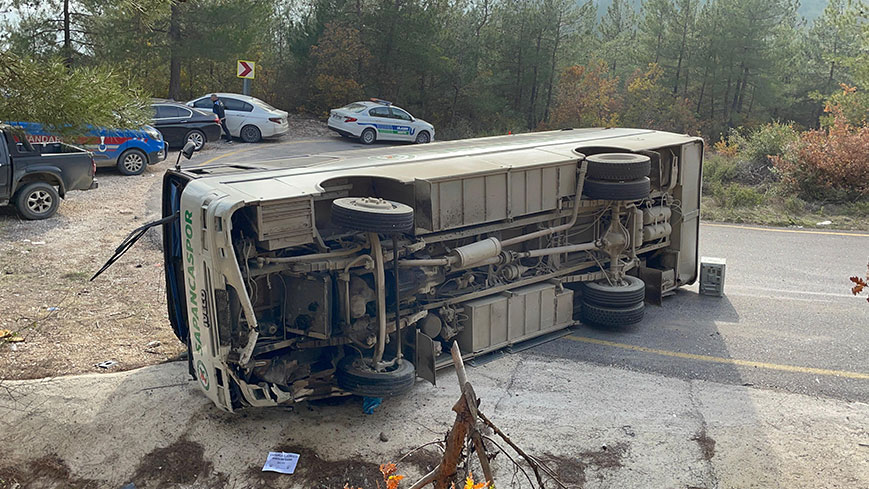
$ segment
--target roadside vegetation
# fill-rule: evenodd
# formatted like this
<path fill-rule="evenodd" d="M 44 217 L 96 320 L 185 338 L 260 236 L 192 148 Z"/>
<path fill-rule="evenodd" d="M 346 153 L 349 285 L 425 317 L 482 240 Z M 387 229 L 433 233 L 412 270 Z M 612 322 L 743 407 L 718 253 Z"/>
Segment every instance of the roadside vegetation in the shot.
<path fill-rule="evenodd" d="M 867 96 L 844 84 L 841 92 L 828 99 L 820 128 L 800 131 L 795 123 L 772 122 L 753 128 L 734 128 L 708 151 L 704 167 L 703 192 L 703 214 L 706 219 L 725 221 L 808 227 L 825 226 L 852 229 L 869 229 L 869 129 L 865 110 L 855 110 L 866 104 Z"/>

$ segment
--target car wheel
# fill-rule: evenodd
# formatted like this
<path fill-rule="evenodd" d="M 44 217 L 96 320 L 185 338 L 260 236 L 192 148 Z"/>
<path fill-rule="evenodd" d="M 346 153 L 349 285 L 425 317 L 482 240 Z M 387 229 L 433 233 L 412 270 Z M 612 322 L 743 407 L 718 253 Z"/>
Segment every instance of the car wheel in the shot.
<path fill-rule="evenodd" d="M 422 131 L 417 134 L 415 141 L 415 143 L 419 144 L 423 144 L 431 142 L 430 141 L 430 136 L 428 132 L 426 131 Z"/>
<path fill-rule="evenodd" d="M 55 187 L 45 182 L 34 182 L 24 186 L 16 195 L 15 204 L 18 211 L 25 219 L 34 220 L 45 219 L 54 215 L 59 207 L 60 197 Z"/>
<path fill-rule="evenodd" d="M 339 386 L 344 390 L 360 396 L 375 397 L 392 397 L 404 394 L 411 390 L 415 381 L 415 367 L 411 362 L 405 359 L 400 363 L 379 372 L 375 371 L 362 359 L 358 357 L 345 357 L 338 365 L 335 375 Z"/>
<path fill-rule="evenodd" d="M 139 175 L 143 173 L 147 165 L 147 157 L 143 152 L 137 149 L 129 149 L 122 154 L 118 159 L 117 166 L 120 172 L 125 175 Z"/>
<path fill-rule="evenodd" d="M 188 132 L 185 138 L 186 142 L 194 142 L 195 150 L 197 151 L 201 150 L 205 145 L 206 141 L 206 136 L 202 131 L 194 129 Z"/>
<path fill-rule="evenodd" d="M 260 141 L 262 137 L 261 132 L 259 128 L 253 125 L 247 125 L 242 128 L 240 136 L 243 141 L 247 143 L 254 143 Z"/>
<path fill-rule="evenodd" d="M 587 177 L 598 180 L 617 181 L 623 181 L 639 179 L 649 175 L 651 166 L 651 161 L 649 157 L 644 155 L 629 153 L 605 153 L 589 156 L 586 159 L 588 164 L 587 171 Z"/>
<path fill-rule="evenodd" d="M 385 234 L 403 233 L 411 231 L 414 225 L 414 211 L 410 206 L 400 203 L 373 197 L 352 197 L 335 199 L 332 203 L 331 209 L 333 222 L 347 229 L 365 232 L 373 232 Z"/>
<path fill-rule="evenodd" d="M 631 276 L 625 276 L 622 281 L 611 283 L 607 280 L 603 280 L 594 282 L 582 282 L 582 292 L 583 301 L 605 307 L 623 307 L 633 305 L 644 300 L 645 296 L 645 284 L 641 279 Z"/>
<path fill-rule="evenodd" d="M 631 201 L 642 200 L 648 198 L 650 193 L 650 180 L 647 176 L 635 180 L 619 181 L 609 181 L 586 178 L 583 188 L 583 193 L 587 198 L 598 200 Z"/>
<path fill-rule="evenodd" d="M 376 133 L 374 129 L 368 128 L 363 131 L 360 136 L 360 140 L 363 144 L 370 145 L 376 141 Z"/>

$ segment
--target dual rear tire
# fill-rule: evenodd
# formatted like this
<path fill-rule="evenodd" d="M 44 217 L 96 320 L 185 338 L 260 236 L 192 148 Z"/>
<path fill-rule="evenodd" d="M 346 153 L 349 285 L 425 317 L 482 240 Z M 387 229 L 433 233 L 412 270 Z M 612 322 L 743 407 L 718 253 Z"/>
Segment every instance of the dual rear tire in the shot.
<path fill-rule="evenodd" d="M 583 283 L 582 287 L 581 320 L 587 324 L 608 327 L 619 327 L 639 323 L 644 317 L 645 284 L 641 279 L 627 275 L 621 282 L 610 283 L 606 280 Z"/>
<path fill-rule="evenodd" d="M 587 198 L 597 200 L 632 201 L 647 199 L 651 191 L 649 175 L 651 167 L 651 161 L 649 157 L 642 155 L 630 153 L 605 153 L 586 157 L 587 167 L 587 173 L 582 192 Z"/>

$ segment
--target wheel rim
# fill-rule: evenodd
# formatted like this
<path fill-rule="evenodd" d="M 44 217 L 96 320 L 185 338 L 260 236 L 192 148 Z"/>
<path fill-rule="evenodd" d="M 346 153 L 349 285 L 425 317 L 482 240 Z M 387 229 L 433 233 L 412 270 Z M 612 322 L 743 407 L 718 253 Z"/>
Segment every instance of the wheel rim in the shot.
<path fill-rule="evenodd" d="M 387 375 L 400 369 L 401 365 L 397 362 L 391 365 L 378 369 L 373 363 L 373 359 L 369 358 L 356 358 L 351 364 L 351 370 L 355 370 L 359 372 L 363 372 L 375 374 Z M 402 360 L 406 362 L 408 360 Z"/>
<path fill-rule="evenodd" d="M 53 198 L 49 193 L 43 190 L 38 190 L 33 192 L 28 196 L 26 204 L 28 209 L 36 214 L 42 214 L 48 212 L 53 203 Z"/>
<path fill-rule="evenodd" d="M 370 130 L 363 133 L 363 141 L 367 143 L 370 143 L 374 141 L 374 135 L 373 131 L 370 131 Z"/>
<path fill-rule="evenodd" d="M 199 150 L 204 145 L 204 141 L 201 133 L 196 132 L 189 134 L 187 138 L 187 142 L 193 142 L 196 150 Z"/>
<path fill-rule="evenodd" d="M 610 282 L 606 280 L 600 280 L 596 282 L 596 284 L 607 289 L 614 290 L 618 290 L 625 289 L 631 286 L 631 283 L 628 281 L 623 279 L 620 281 L 616 281 Z"/>
<path fill-rule="evenodd" d="M 245 127 L 244 130 L 243 138 L 247 140 L 253 140 L 258 139 L 257 129 L 252 127 Z"/>
<path fill-rule="evenodd" d="M 417 142 L 420 143 L 427 143 L 428 141 L 428 134 L 424 132 L 421 132 L 417 137 Z"/>
<path fill-rule="evenodd" d="M 130 172 L 135 173 L 141 170 L 144 164 L 144 160 L 140 154 L 136 153 L 131 153 L 126 155 L 123 161 L 123 165 L 126 170 Z"/>

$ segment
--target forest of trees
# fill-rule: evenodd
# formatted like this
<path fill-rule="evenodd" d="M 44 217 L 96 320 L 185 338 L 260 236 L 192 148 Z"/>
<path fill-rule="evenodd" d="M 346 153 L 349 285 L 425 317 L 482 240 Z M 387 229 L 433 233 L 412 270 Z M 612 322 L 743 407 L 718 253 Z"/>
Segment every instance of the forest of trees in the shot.
<path fill-rule="evenodd" d="M 30 60 L 61 59 L 68 67 L 110 67 L 154 96 L 185 100 L 214 90 L 240 91 L 240 80 L 235 77 L 236 58 L 259 62 L 253 93 L 278 107 L 321 115 L 328 109 L 364 97 L 376 96 L 392 100 L 438 126 L 440 136 L 455 137 L 570 126 L 611 125 L 638 126 L 702 134 L 714 142 L 732 127 L 753 127 L 773 120 L 790 121 L 805 129 L 818 127 L 828 97 L 852 86 L 868 107 L 864 90 L 869 90 L 869 35 L 865 3 L 830 0 L 820 16 L 809 23 L 797 15 L 797 0 L 643 0 L 637 10 L 635 1 L 612 0 L 601 17 L 595 0 L 202 0 L 51 0 L 38 2 L 16 0 L 1 2 L 0 48 Z"/>

